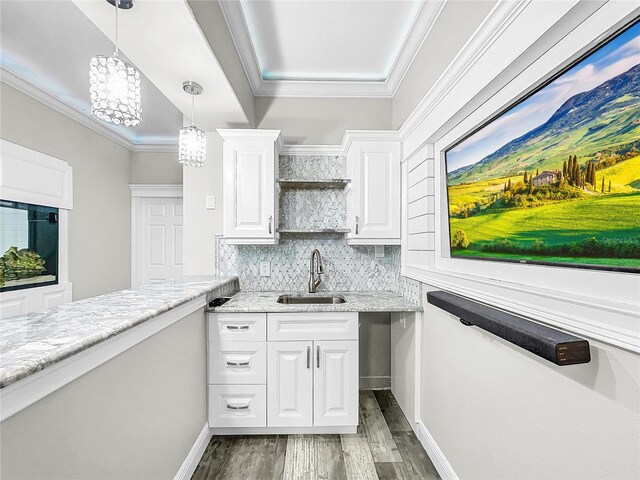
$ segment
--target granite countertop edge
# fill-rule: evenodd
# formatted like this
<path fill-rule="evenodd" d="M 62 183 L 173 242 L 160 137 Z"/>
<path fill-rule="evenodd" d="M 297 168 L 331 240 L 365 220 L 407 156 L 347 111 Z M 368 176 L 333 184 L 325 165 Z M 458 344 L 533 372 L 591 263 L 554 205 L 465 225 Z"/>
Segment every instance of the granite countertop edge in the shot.
<path fill-rule="evenodd" d="M 317 296 L 334 295 L 343 295 L 347 302 L 340 304 L 281 304 L 276 302 L 279 295 L 286 294 L 299 295 L 301 292 L 287 292 L 283 291 L 273 292 L 247 291 L 240 290 L 223 306 L 208 308 L 207 312 L 218 313 L 271 313 L 304 312 L 342 312 L 383 313 L 422 312 L 423 307 L 394 292 L 384 290 L 317 292 Z"/>
<path fill-rule="evenodd" d="M 2 331 L 0 335 L 0 390 L 34 374 L 114 337 L 198 298 L 229 287 L 223 294 L 231 294 L 238 290 L 239 280 L 237 276 L 189 276 L 182 279 L 136 288 L 127 289 L 61 305 L 57 307 L 9 318 L 2 320 Z M 97 328 L 90 320 L 92 315 L 97 316 L 98 309 L 106 307 L 130 308 L 130 312 L 121 312 L 115 315 L 116 319 L 101 321 Z M 69 329 L 76 328 L 73 332 L 65 331 L 63 323 L 68 318 L 74 319 Z M 47 341 L 52 344 L 48 351 L 38 351 L 37 346 L 46 345 Z M 84 331 L 77 323 L 84 320 L 90 332 Z M 20 350 L 29 351 L 33 345 L 33 355 L 17 354 Z M 69 335 L 74 335 L 70 341 L 57 345 L 56 340 L 64 341 Z M 48 323 L 53 327 L 53 331 L 41 328 Z M 143 301 L 135 304 L 128 303 L 132 300 Z M 117 305 L 120 298 L 122 305 Z"/>

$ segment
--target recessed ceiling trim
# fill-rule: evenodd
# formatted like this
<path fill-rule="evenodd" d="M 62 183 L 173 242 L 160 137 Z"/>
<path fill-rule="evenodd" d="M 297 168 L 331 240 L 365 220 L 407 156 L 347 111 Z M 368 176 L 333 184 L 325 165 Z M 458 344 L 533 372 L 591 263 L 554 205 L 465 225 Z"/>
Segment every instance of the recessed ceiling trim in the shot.
<path fill-rule="evenodd" d="M 337 81 L 333 80 L 315 81 L 281 80 L 265 80 L 262 75 L 245 16 L 240 1 L 235 0 L 218 1 L 254 96 L 299 97 L 346 97 L 391 98 L 413 62 L 420 47 L 442 11 L 447 0 L 429 1 L 423 3 L 395 60 L 386 81 Z"/>
<path fill-rule="evenodd" d="M 177 152 L 177 143 L 141 144 L 134 143 L 102 124 L 99 120 L 92 116 L 88 115 L 47 92 L 35 86 L 22 78 L 4 66 L 0 66 L 0 80 L 8 85 L 63 114 L 104 137 L 131 151 L 158 152 Z"/>

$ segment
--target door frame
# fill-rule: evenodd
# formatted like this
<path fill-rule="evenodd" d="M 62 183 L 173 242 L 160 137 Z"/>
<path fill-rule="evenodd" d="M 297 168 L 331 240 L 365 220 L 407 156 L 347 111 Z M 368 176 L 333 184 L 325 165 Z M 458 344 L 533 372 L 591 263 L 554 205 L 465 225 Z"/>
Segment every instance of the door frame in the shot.
<path fill-rule="evenodd" d="M 142 214 L 141 208 L 143 199 L 152 198 L 183 198 L 183 185 L 179 184 L 130 184 L 131 196 L 131 287 L 137 286 L 140 274 L 140 267 L 139 262 L 140 258 L 139 251 L 139 243 L 142 236 L 140 229 L 141 226 L 139 221 Z"/>

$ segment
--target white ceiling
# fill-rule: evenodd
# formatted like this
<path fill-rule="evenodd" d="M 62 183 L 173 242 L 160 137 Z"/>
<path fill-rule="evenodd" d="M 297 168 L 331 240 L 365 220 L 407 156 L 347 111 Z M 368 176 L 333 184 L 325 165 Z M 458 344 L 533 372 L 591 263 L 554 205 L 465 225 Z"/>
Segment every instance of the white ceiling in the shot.
<path fill-rule="evenodd" d="M 128 128 L 102 122 L 91 115 L 89 96 L 89 62 L 91 57 L 97 54 L 110 55 L 114 49 L 112 42 L 70 1 L 2 0 L 0 4 L 1 60 L 3 80 L 98 130 L 115 139 L 124 140 L 124 145 L 135 150 L 138 145 L 160 149 L 164 146 L 172 150 L 177 143 L 177 133 L 183 122 L 183 114 L 148 78 L 142 75 L 142 122 L 136 127 Z"/>
<path fill-rule="evenodd" d="M 391 97 L 420 45 L 440 13 L 445 1 L 438 0 L 304 0 L 283 1 L 279 0 L 222 0 L 221 7 L 255 95 L 310 96 L 358 96 Z"/>

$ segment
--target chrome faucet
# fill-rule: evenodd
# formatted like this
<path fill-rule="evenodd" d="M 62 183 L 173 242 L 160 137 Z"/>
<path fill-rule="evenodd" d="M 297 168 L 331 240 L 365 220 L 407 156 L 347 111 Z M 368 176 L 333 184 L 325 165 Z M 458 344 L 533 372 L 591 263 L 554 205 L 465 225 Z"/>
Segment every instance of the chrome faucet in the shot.
<path fill-rule="evenodd" d="M 309 293 L 316 293 L 317 288 L 321 282 L 320 276 L 324 273 L 323 271 L 322 260 L 320 252 L 316 249 L 314 249 L 311 254 L 310 258 L 309 275 L 309 280 L 308 285 L 309 289 Z"/>

